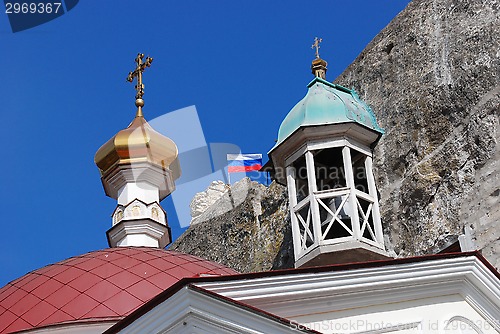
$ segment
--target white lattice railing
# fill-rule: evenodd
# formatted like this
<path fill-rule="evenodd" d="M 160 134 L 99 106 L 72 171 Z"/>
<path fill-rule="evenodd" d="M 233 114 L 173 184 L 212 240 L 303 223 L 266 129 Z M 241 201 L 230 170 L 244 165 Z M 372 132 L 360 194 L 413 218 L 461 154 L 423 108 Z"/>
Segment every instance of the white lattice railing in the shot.
<path fill-rule="evenodd" d="M 297 224 L 298 224 L 297 229 L 300 235 L 300 247 L 301 251 L 305 252 L 316 243 L 316 239 L 314 236 L 314 231 L 312 223 L 312 218 L 310 201 L 310 197 L 307 196 L 293 208 L 293 214 L 295 215 Z"/>
<path fill-rule="evenodd" d="M 374 230 L 373 221 L 373 212 L 374 198 L 366 193 L 356 190 L 356 204 L 358 211 L 359 218 L 360 224 L 360 235 L 363 240 L 371 244 L 375 242 L 374 246 L 378 246 L 377 242 L 377 238 Z M 360 199 L 365 201 L 367 205 L 366 209 L 363 208 L 360 202 Z M 369 233 L 370 238 L 363 237 L 365 233 L 366 229 Z M 370 225 L 370 217 L 372 217 L 372 222 Z"/>
<path fill-rule="evenodd" d="M 338 224 L 351 236 L 353 236 L 352 227 L 347 226 L 341 219 L 341 212 L 348 211 L 347 205 L 350 195 L 350 190 L 347 188 L 339 188 L 339 189 L 316 192 L 314 196 L 315 200 L 318 202 L 320 210 L 323 209 L 327 213 L 327 217 L 321 221 L 321 228 L 322 232 L 321 236 L 321 240 L 327 240 L 327 237 L 334 224 Z"/>
<path fill-rule="evenodd" d="M 311 248 L 319 243 L 324 244 L 337 243 L 352 239 L 357 235 L 361 240 L 377 247 L 380 247 L 376 235 L 373 220 L 373 208 L 375 201 L 373 197 L 356 189 L 354 195 L 349 188 L 337 188 L 339 189 L 321 191 L 315 192 L 312 197 L 308 196 L 295 205 L 292 210 L 295 217 L 296 228 L 300 236 L 300 253 L 304 254 Z M 317 202 L 319 210 L 323 213 L 323 219 L 319 222 L 314 222 L 312 211 L 311 198 Z M 337 225 L 341 227 L 344 235 L 340 237 L 336 235 L 329 234 L 331 230 L 335 228 L 339 231 Z M 314 226 L 315 223 L 320 225 L 319 229 L 320 233 L 316 236 Z M 354 200 L 357 215 L 352 214 L 353 206 L 350 202 Z M 352 221 L 359 218 L 359 224 Z M 354 232 L 355 227 L 360 229 Z"/>

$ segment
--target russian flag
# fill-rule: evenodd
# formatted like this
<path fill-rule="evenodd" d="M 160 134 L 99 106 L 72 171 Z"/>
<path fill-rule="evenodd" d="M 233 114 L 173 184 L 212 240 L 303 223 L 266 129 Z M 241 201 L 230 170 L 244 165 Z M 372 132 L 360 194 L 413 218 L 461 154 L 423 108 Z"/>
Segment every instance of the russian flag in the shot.
<path fill-rule="evenodd" d="M 228 173 L 256 171 L 260 170 L 262 165 L 262 154 L 227 154 L 227 159 L 229 163 L 228 166 Z"/>

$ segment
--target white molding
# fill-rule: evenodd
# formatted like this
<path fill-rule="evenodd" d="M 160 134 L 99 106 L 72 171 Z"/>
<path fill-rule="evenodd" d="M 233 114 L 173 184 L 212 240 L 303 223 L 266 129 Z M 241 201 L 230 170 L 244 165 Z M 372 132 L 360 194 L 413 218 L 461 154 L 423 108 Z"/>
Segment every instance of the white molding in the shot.
<path fill-rule="evenodd" d="M 125 205 L 119 204 L 117 206 L 113 212 L 112 217 L 112 224 L 113 226 L 122 221 L 130 220 L 145 219 L 150 219 L 159 223 L 163 225 L 167 225 L 166 213 L 164 209 L 155 201 L 151 202 L 148 204 L 136 198 Z M 136 205 L 140 209 L 136 212 L 134 208 Z M 156 209 L 156 218 L 153 214 L 153 209 Z M 121 212 L 121 215 L 118 214 Z"/>
<path fill-rule="evenodd" d="M 217 293 L 289 319 L 307 314 L 316 314 L 366 306 L 400 302 L 431 297 L 458 294 L 493 325 L 495 320 L 500 318 L 500 283 L 497 277 L 492 273 L 474 256 L 463 256 L 465 257 L 430 260 L 370 268 L 365 268 L 337 271 L 295 274 L 291 273 L 275 276 L 234 281 L 202 283 L 196 284 Z M 497 322 L 495 329 L 499 329 Z"/>
<path fill-rule="evenodd" d="M 367 146 L 351 138 L 344 136 L 334 137 L 325 139 L 308 141 L 306 142 L 296 150 L 289 155 L 285 156 L 284 161 L 284 165 L 287 166 L 291 165 L 292 163 L 300 157 L 305 154 L 306 151 L 311 151 L 331 148 L 347 146 L 357 151 L 362 153 L 367 156 L 372 157 L 372 153 L 371 149 Z"/>
<path fill-rule="evenodd" d="M 22 333 L 39 334 L 48 334 L 46 333 L 54 334 L 100 334 L 102 333 L 116 323 L 117 321 L 102 320 L 97 322 L 95 321 L 89 322 L 81 321 L 83 322 L 73 323 L 59 324 L 42 328 L 37 328 L 30 330 L 22 331 Z"/>
<path fill-rule="evenodd" d="M 165 225 L 147 218 L 145 219 L 132 219 L 122 220 L 107 231 L 108 238 L 110 247 L 129 246 L 137 246 L 156 247 L 163 248 L 171 242 L 169 228 Z"/>
<path fill-rule="evenodd" d="M 130 333 L 193 333 L 192 328 L 198 328 L 203 332 L 252 334 L 263 333 L 298 333 L 293 328 L 277 321 L 248 310 L 236 305 L 193 290 L 186 286 L 181 289 L 169 298 L 152 309 L 118 332 L 123 334 Z"/>
<path fill-rule="evenodd" d="M 346 136 L 347 146 L 367 156 L 371 157 L 373 156 L 371 148 L 369 146 L 362 143 L 353 138 L 347 137 Z"/>
<path fill-rule="evenodd" d="M 353 250 L 365 250 L 375 254 L 379 254 L 382 257 L 389 257 L 386 251 L 381 246 L 374 242 L 365 238 L 361 238 L 360 240 L 357 240 L 352 236 L 332 239 L 322 240 L 317 244 L 312 245 L 301 253 L 299 258 L 295 260 L 295 267 L 297 268 L 301 267 L 322 254 Z"/>
<path fill-rule="evenodd" d="M 122 165 L 117 165 L 111 169 L 104 175 L 101 178 L 106 195 L 112 198 L 117 199 L 122 188 L 128 183 L 144 182 L 150 184 L 154 187 L 158 188 L 160 201 L 164 199 L 168 195 L 175 190 L 175 185 L 172 171 L 168 169 L 164 169 L 152 163 L 146 161 L 138 163 Z"/>
<path fill-rule="evenodd" d="M 285 166 L 289 166 L 300 157 L 304 155 L 307 151 L 307 146 L 308 145 L 304 144 L 289 156 L 288 155 L 285 159 Z"/>
<path fill-rule="evenodd" d="M 369 146 L 363 144 L 359 142 L 352 138 L 343 135 L 343 136 L 332 137 L 327 139 L 307 141 L 307 150 L 313 151 L 314 150 L 326 149 L 331 148 L 347 146 L 370 157 L 372 156 L 372 152 Z"/>
<path fill-rule="evenodd" d="M 316 140 L 307 142 L 307 148 L 309 151 L 326 149 L 331 148 L 347 146 L 348 142 L 344 136 L 339 136 L 321 140 Z"/>

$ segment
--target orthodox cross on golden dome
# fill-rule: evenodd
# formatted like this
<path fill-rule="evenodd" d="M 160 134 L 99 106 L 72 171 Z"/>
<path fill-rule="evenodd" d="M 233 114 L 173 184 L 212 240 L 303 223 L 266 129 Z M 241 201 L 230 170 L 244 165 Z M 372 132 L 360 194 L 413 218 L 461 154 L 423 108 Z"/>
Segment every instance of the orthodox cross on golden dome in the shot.
<path fill-rule="evenodd" d="M 322 42 L 322 38 L 315 37 L 314 42 L 315 43 L 311 46 L 311 50 L 312 49 L 316 48 L 315 53 L 317 59 L 319 59 L 320 58 L 319 53 L 320 43 Z"/>
<path fill-rule="evenodd" d="M 144 55 L 145 54 L 139 53 L 136 58 L 135 61 L 137 65 L 134 71 L 128 73 L 127 81 L 132 82 L 137 77 L 137 84 L 134 86 L 137 92 L 136 97 L 136 106 L 141 107 L 145 104 L 142 98 L 144 94 L 144 85 L 142 82 L 142 74 L 146 67 L 150 67 L 153 60 L 154 59 L 150 57 L 146 57 L 145 61 L 143 63 Z"/>

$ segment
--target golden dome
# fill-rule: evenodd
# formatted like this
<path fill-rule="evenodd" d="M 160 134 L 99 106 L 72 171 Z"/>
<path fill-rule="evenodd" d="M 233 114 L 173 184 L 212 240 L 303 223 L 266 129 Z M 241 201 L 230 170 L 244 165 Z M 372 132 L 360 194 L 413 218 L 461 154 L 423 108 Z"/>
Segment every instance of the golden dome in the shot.
<path fill-rule="evenodd" d="M 180 175 L 180 168 L 177 157 L 178 151 L 176 144 L 170 139 L 154 130 L 143 117 L 141 107 L 139 107 L 135 118 L 126 129 L 120 131 L 103 145 L 99 149 L 96 153 L 94 160 L 100 171 L 102 176 L 106 174 L 110 171 L 117 165 L 132 164 L 137 163 L 148 162 L 157 166 L 165 170 L 170 169 L 173 174 L 173 179 L 177 179 Z"/>

